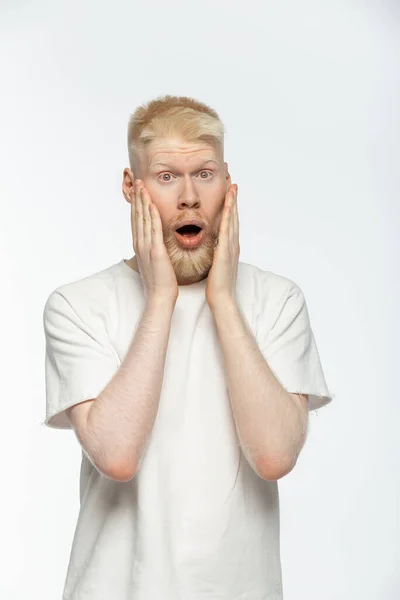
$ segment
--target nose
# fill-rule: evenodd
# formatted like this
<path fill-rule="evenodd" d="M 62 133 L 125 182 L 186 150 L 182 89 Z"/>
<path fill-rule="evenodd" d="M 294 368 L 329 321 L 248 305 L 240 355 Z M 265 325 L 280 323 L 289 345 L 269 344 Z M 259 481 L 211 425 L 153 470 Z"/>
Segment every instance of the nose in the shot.
<path fill-rule="evenodd" d="M 200 203 L 199 197 L 197 192 L 196 187 L 190 176 L 184 179 L 181 193 L 179 197 L 179 207 L 199 207 Z"/>

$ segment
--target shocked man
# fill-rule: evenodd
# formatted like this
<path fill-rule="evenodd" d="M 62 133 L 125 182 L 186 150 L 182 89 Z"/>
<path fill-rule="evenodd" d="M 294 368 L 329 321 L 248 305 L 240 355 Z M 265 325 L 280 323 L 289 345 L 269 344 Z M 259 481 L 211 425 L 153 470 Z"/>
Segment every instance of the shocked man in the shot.
<path fill-rule="evenodd" d="M 129 204 L 134 256 L 77 281 L 60 286 L 48 297 L 43 314 L 46 339 L 46 426 L 73 430 L 82 448 L 80 508 L 62 600 L 271 600 L 283 599 L 280 553 L 278 481 L 293 469 L 306 439 L 309 412 L 331 402 L 301 287 L 288 278 L 240 261 L 238 185 L 232 182 L 224 156 L 224 127 L 217 113 L 205 104 L 187 97 L 164 96 L 136 109 L 127 127 L 130 168 L 123 169 L 122 193 Z"/>

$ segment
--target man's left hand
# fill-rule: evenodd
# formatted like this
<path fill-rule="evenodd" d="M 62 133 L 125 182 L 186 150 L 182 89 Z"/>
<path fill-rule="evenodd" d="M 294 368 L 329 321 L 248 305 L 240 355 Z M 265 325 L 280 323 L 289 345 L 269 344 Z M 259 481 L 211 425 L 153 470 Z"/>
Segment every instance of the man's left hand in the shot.
<path fill-rule="evenodd" d="M 235 184 L 231 184 L 226 194 L 224 205 L 219 231 L 218 243 L 215 249 L 213 262 L 207 278 L 206 293 L 206 299 L 211 309 L 232 300 L 236 301 L 236 287 L 238 264 L 240 251 L 239 238 L 239 226 L 237 202 L 238 186 Z"/>

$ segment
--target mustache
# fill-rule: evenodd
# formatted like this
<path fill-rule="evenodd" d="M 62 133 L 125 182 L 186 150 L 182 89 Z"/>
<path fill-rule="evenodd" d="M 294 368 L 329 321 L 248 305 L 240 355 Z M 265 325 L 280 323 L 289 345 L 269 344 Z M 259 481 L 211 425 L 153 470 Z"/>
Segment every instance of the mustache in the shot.
<path fill-rule="evenodd" d="M 224 202 L 222 204 L 214 220 L 215 221 L 210 222 L 205 219 L 199 214 L 195 213 L 189 214 L 190 213 L 180 215 L 179 219 L 174 222 L 169 223 L 167 227 L 168 229 L 175 230 L 179 227 L 180 223 L 187 220 L 198 220 L 202 224 L 202 228 L 206 231 L 219 231 L 219 227 L 221 222 L 224 208 Z"/>
<path fill-rule="evenodd" d="M 222 218 L 223 209 L 222 208 L 213 222 L 209 222 L 204 220 L 200 215 L 192 214 L 182 215 L 179 220 L 169 224 L 166 229 L 174 231 L 178 228 L 182 222 L 189 220 L 199 220 L 202 224 L 202 228 L 206 233 L 210 232 L 217 236 Z"/>

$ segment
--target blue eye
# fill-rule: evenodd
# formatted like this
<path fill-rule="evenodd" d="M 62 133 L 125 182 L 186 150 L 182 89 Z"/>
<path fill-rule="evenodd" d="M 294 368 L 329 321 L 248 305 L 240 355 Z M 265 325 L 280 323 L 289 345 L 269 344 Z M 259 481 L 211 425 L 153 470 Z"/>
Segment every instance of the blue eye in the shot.
<path fill-rule="evenodd" d="M 162 181 L 167 181 L 167 182 L 171 180 L 168 180 L 164 179 L 164 176 L 169 175 L 167 176 L 171 176 L 171 174 L 169 173 L 163 173 L 159 176 L 162 178 Z"/>
<path fill-rule="evenodd" d="M 170 182 L 172 174 L 168 172 L 163 172 L 165 173 L 161 173 L 158 177 L 160 179 L 161 177 L 161 181 L 166 182 Z M 199 174 L 201 179 L 208 179 L 211 177 L 203 177 L 201 176 L 205 173 L 208 174 L 212 177 L 213 174 L 212 171 L 207 170 L 203 170 L 199 172 Z M 170 179 L 165 179 L 166 176 L 170 177 Z"/>

